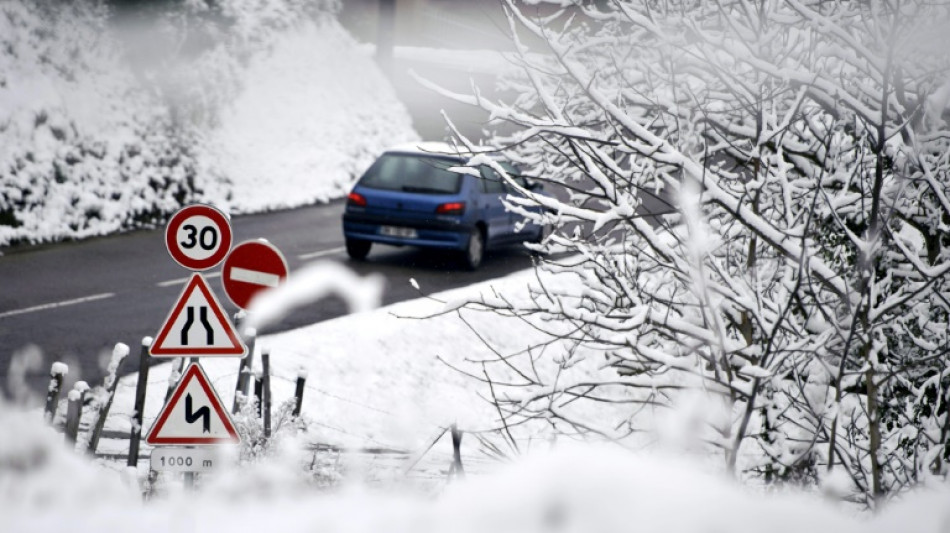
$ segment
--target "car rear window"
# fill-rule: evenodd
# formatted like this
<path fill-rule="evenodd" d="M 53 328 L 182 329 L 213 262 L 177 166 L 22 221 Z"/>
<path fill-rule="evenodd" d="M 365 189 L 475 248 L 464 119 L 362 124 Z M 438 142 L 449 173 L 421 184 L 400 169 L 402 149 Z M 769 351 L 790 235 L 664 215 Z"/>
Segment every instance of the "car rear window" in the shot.
<path fill-rule="evenodd" d="M 448 170 L 449 168 L 462 165 L 458 161 L 437 157 L 402 154 L 384 154 L 364 173 L 359 182 L 360 186 L 371 188 L 431 194 L 455 194 L 460 190 L 462 175 Z"/>

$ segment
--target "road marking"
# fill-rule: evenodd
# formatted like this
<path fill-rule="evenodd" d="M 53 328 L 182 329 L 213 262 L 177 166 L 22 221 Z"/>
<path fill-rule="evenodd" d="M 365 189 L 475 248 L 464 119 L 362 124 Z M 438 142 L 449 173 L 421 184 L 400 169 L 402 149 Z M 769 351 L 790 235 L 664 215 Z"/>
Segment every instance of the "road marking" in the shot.
<path fill-rule="evenodd" d="M 344 251 L 346 247 L 339 247 L 325 250 L 317 251 L 305 254 L 299 255 L 298 258 L 304 260 L 336 254 Z"/>
<path fill-rule="evenodd" d="M 52 309 L 94 301 L 106 299 L 113 297 L 116 293 L 103 293 L 100 294 L 52 303 L 39 305 L 31 307 L 0 313 L 0 318 L 4 318 L 28 313 Z"/>
<path fill-rule="evenodd" d="M 156 283 L 156 286 L 161 287 L 166 287 L 176 285 L 180 285 L 186 283 L 191 278 L 189 277 L 185 278 L 182 278 L 170 280 L 165 281 Z M 221 275 L 219 271 L 215 273 L 207 274 L 202 275 L 207 279 L 218 277 Z"/>
<path fill-rule="evenodd" d="M 280 281 L 280 276 L 274 274 L 246 269 L 238 267 L 231 267 L 229 271 L 229 279 L 235 281 L 271 287 L 277 287 Z"/>

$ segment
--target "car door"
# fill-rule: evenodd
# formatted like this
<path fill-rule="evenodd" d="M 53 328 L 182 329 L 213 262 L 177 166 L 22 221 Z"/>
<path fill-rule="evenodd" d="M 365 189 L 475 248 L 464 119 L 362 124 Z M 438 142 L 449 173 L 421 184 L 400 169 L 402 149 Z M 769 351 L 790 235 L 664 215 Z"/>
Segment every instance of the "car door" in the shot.
<path fill-rule="evenodd" d="M 479 167 L 481 177 L 479 184 L 480 198 L 478 203 L 480 216 L 488 225 L 487 241 L 491 244 L 503 243 L 511 236 L 511 218 L 504 205 L 503 200 L 507 194 L 507 188 L 495 171 L 487 166 Z"/>

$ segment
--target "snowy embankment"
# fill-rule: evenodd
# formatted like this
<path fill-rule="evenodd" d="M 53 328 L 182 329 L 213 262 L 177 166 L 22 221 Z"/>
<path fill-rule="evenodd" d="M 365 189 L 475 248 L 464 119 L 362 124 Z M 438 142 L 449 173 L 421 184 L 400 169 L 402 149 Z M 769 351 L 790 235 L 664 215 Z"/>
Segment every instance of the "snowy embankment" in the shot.
<path fill-rule="evenodd" d="M 232 183 L 230 207 L 235 214 L 298 206 L 345 196 L 355 180 L 385 148 L 417 139 L 409 115 L 371 56 L 334 20 L 320 26 L 305 26 L 282 37 L 268 54 L 253 59 L 245 72 L 244 90 L 226 110 L 219 126 L 209 133 L 208 151 L 202 154 L 208 165 L 227 176 Z"/>
<path fill-rule="evenodd" d="M 0 245 L 90 237 L 160 224 L 182 205 L 195 202 L 213 203 L 236 214 L 297 206 L 340 197 L 363 169 L 387 146 L 417 139 L 407 112 L 370 56 L 333 18 L 332 9 L 315 3 L 295 5 L 282 10 L 256 10 L 240 2 L 221 2 L 227 17 L 212 18 L 188 3 L 179 12 L 125 29 L 104 8 L 81 2 L 65 5 L 17 1 L 0 3 Z"/>
<path fill-rule="evenodd" d="M 420 495 L 396 474 L 383 484 L 362 485 L 364 472 L 342 465 L 339 491 L 315 489 L 305 466 L 312 461 L 314 440 L 353 447 L 402 447 L 421 453 L 435 429 L 456 422 L 468 432 L 496 426 L 496 412 L 478 396 L 486 389 L 435 358 L 460 366 L 492 355 L 453 312 L 425 322 L 403 317 L 438 313 L 475 294 L 517 294 L 531 278 L 525 272 L 495 281 L 356 314 L 295 331 L 260 337 L 257 348 L 270 350 L 275 373 L 274 398 L 279 402 L 292 396 L 292 383 L 302 367 L 309 376 L 303 410 L 310 432 L 287 435 L 269 456 L 203 477 L 200 491 L 187 494 L 170 485 L 165 493 L 143 504 L 138 492 L 144 470 L 115 473 L 62 446 L 61 439 L 34 414 L 0 408 L 0 427 L 17 438 L 0 438 L 0 508 L 11 531 L 58 530 L 68 521 L 70 531 L 95 533 L 133 528 L 144 533 L 182 528 L 195 531 L 268 528 L 283 531 L 401 531 L 417 533 L 445 531 L 539 532 L 544 531 L 795 532 L 811 530 L 845 532 L 940 531 L 948 519 L 945 491 L 918 491 L 873 517 L 853 518 L 816 494 L 784 493 L 765 495 L 703 471 L 703 466 L 667 456 L 633 453 L 614 447 L 577 445 L 563 441 L 557 446 L 535 434 L 536 440 L 519 439 L 524 458 L 495 464 L 488 472 L 455 480 L 433 497 Z M 501 350 L 516 350 L 534 340 L 508 318 L 486 313 L 465 312 L 466 321 L 488 335 Z M 226 404 L 231 400 L 237 362 L 233 359 L 206 359 L 202 362 Z M 162 404 L 170 364 L 152 368 L 146 418 L 146 430 Z M 110 422 L 111 429 L 128 429 L 133 380 L 123 378 Z M 466 461 L 479 454 L 471 434 L 463 440 Z"/>

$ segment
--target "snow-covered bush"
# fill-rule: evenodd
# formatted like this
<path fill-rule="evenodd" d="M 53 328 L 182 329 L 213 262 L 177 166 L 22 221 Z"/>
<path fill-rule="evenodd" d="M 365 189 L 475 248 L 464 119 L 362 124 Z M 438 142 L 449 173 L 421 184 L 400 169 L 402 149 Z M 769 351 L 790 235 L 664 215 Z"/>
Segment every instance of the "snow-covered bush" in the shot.
<path fill-rule="evenodd" d="M 183 204 L 203 198 L 206 189 L 218 186 L 214 177 L 199 176 L 193 134 L 174 125 L 166 108 L 155 102 L 147 90 L 136 82 L 122 62 L 120 47 L 107 30 L 107 12 L 96 4 L 85 2 L 68 3 L 42 2 L 4 2 L 0 7 L 0 243 L 83 237 L 156 224 Z"/>
<path fill-rule="evenodd" d="M 828 474 L 844 470 L 856 500 L 870 504 L 933 475 L 947 477 L 950 443 L 948 347 L 950 250 L 946 225 L 950 217 L 950 128 L 946 122 L 949 8 L 932 2 L 675 1 L 563 2 L 535 17 L 532 7 L 507 6 L 523 72 L 503 80 L 502 88 L 518 95 L 508 101 L 457 95 L 489 112 L 499 129 L 494 142 L 537 179 L 550 183 L 556 199 L 521 190 L 526 199 L 510 198 L 511 210 L 556 228 L 541 248 L 573 252 L 567 259 L 552 255 L 540 264 L 544 272 L 527 302 L 491 296 L 474 305 L 520 316 L 549 334 L 550 343 L 499 356 L 493 364 L 496 400 L 510 424 L 538 421 L 571 435 L 595 434 L 639 444 L 658 416 L 683 400 L 682 391 L 703 391 L 707 411 L 695 438 L 721 453 L 726 467 L 770 481 L 817 483 Z M 601 420 L 577 416 L 584 404 L 605 406 Z M 529 49 L 519 32 L 546 48 Z M 524 210 L 531 205 L 544 206 L 543 214 Z"/>

